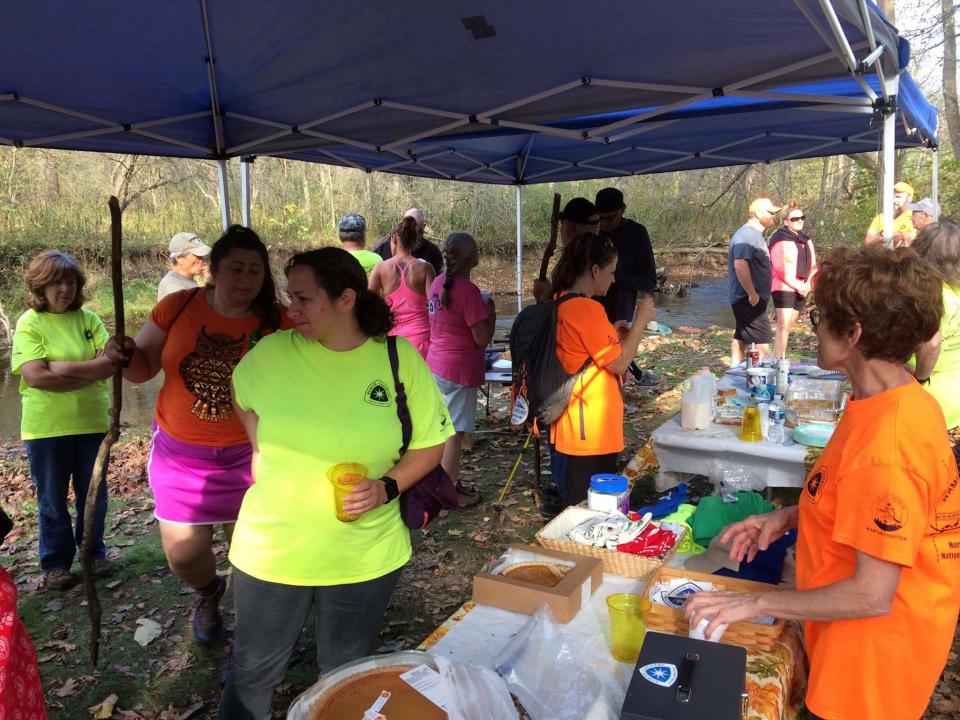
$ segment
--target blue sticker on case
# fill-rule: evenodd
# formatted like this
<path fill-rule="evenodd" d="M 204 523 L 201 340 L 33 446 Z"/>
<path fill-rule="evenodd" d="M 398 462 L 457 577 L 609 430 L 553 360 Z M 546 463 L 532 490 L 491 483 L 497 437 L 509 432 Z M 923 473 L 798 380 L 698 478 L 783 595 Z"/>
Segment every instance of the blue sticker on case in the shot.
<path fill-rule="evenodd" d="M 678 675 L 677 666 L 667 663 L 652 663 L 641 667 L 639 671 L 643 678 L 654 684 L 665 687 L 670 687 L 676 682 Z"/>

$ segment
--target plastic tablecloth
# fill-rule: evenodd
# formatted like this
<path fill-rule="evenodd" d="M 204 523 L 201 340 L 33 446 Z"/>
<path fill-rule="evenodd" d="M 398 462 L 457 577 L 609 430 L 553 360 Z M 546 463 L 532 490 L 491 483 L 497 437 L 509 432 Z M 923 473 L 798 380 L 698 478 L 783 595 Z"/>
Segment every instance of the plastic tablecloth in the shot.
<path fill-rule="evenodd" d="M 748 652 L 746 681 L 749 698 L 748 720 L 794 720 L 802 707 L 806 681 L 806 669 L 799 624 L 790 622 L 772 652 Z M 531 617 L 469 602 L 460 608 L 422 643 L 419 648 L 458 662 L 492 667 L 499 652 Z M 598 644 L 609 648 L 610 636 L 606 597 L 617 592 L 642 593 L 647 582 L 604 574 L 603 583 L 586 607 L 567 625 L 562 626 L 565 632 L 583 638 L 580 642 Z M 625 697 L 633 666 L 618 662 L 608 652 L 609 662 L 607 669 L 619 682 Z"/>

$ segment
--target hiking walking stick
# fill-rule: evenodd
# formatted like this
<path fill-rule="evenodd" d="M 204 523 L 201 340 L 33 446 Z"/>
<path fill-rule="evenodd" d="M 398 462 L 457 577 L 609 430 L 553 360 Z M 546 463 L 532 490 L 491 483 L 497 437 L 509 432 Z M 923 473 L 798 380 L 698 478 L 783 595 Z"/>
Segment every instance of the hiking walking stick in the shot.
<path fill-rule="evenodd" d="M 542 258 L 538 278 L 540 280 L 547 281 L 547 272 L 550 260 L 555 252 L 558 238 L 560 207 L 561 197 L 559 193 L 555 193 L 553 197 L 553 203 L 551 217 L 550 237 Z"/>
<path fill-rule="evenodd" d="M 518 470 L 518 468 L 534 434 L 532 429 L 528 431 L 527 437 L 514 463 L 510 473 L 497 501 L 494 505 L 495 516 L 493 521 L 494 527 L 498 526 L 502 520 L 503 502 L 513 480 Z"/>
<path fill-rule="evenodd" d="M 110 450 L 119 435 L 119 423 L 122 404 L 122 365 L 117 363 L 112 379 L 112 401 L 109 429 L 101 444 L 96 457 L 90 482 L 84 503 L 84 525 L 81 558 L 84 586 L 87 600 L 91 631 L 90 642 L 90 657 L 93 667 L 98 665 L 101 625 L 101 607 L 95 584 L 93 561 L 93 550 L 95 529 L 96 501 L 99 491 L 106 493 L 105 472 Z M 122 275 L 122 231 L 120 206 L 116 197 L 111 196 L 109 203 L 111 219 L 111 273 L 115 318 L 115 339 L 122 346 L 125 333 Z"/>

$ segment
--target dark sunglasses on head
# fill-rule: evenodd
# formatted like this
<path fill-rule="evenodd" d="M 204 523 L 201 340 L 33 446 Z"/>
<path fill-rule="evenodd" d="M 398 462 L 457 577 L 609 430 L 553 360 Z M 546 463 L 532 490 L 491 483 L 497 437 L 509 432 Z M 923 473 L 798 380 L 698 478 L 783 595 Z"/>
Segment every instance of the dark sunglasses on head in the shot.
<path fill-rule="evenodd" d="M 805 220 L 805 216 L 803 215 L 799 215 L 801 216 L 797 216 L 789 217 L 788 220 L 792 222 L 793 221 L 801 221 Z"/>
<path fill-rule="evenodd" d="M 811 325 L 815 328 L 819 324 L 820 320 L 820 312 L 818 308 L 812 308 L 809 312 L 809 318 Z"/>

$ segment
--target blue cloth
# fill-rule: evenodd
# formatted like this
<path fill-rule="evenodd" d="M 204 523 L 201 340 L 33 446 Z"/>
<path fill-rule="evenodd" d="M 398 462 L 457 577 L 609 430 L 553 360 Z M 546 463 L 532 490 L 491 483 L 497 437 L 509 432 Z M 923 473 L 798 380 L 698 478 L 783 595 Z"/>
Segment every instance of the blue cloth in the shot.
<path fill-rule="evenodd" d="M 77 551 L 82 545 L 84 520 L 83 509 L 96 458 L 104 433 L 60 436 L 25 441 L 32 480 L 36 488 L 40 532 L 39 536 L 40 566 L 43 571 L 58 569 L 69 570 Z M 101 488 L 98 493 L 95 505 L 95 539 L 93 555 L 100 558 L 106 556 L 103 539 L 107 502 L 105 479 L 107 466 L 105 462 Z M 75 500 L 75 523 L 72 528 L 67 498 L 72 475 Z"/>
<path fill-rule="evenodd" d="M 648 512 L 652 513 L 653 519 L 659 519 L 676 512 L 680 505 L 687 501 L 687 497 L 688 487 L 686 483 L 681 483 L 670 490 L 667 495 L 663 496 L 654 504 L 641 508 L 637 511 L 641 516 Z"/>
<path fill-rule="evenodd" d="M 716 570 L 713 574 L 772 584 L 778 584 L 781 578 L 787 550 L 795 544 L 797 539 L 796 530 L 791 530 L 770 545 L 766 551 L 759 551 L 751 562 L 741 561 L 739 571 L 734 571 L 723 568 Z"/>
<path fill-rule="evenodd" d="M 761 231 L 748 224 L 744 224 L 735 232 L 730 241 L 728 253 L 728 298 L 731 305 L 748 297 L 734 270 L 734 260 L 739 259 L 748 261 L 751 277 L 755 288 L 762 300 L 770 299 L 771 291 L 772 272 L 769 252 Z"/>

